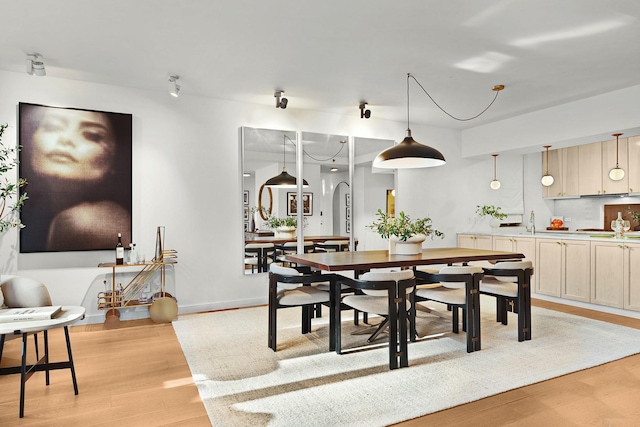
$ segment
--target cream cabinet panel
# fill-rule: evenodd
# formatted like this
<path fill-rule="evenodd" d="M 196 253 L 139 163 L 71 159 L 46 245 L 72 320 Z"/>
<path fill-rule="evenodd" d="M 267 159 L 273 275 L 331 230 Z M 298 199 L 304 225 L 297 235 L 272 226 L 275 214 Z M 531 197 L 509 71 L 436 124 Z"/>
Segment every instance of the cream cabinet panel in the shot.
<path fill-rule="evenodd" d="M 625 171 L 625 175 L 623 179 L 619 181 L 614 181 L 609 178 L 609 171 L 616 166 L 616 139 L 602 142 L 602 154 L 603 192 L 606 194 L 613 194 L 628 193 L 629 184 L 628 138 L 619 138 L 617 158 L 619 167 Z"/>
<path fill-rule="evenodd" d="M 640 193 L 640 136 L 636 136 L 628 138 L 628 161 L 629 167 L 628 171 L 629 181 L 629 193 Z"/>
<path fill-rule="evenodd" d="M 625 261 L 627 265 L 624 276 L 624 308 L 632 310 L 640 311 L 640 245 L 636 244 L 627 244 L 625 250 Z"/>
<path fill-rule="evenodd" d="M 579 146 L 571 147 L 553 150 L 549 150 L 549 172 L 554 178 L 554 184 L 548 187 L 543 187 L 543 197 L 550 198 L 578 196 L 579 194 Z M 545 163 L 543 160 L 543 174 L 546 172 Z M 545 155 L 543 152 L 543 159 Z"/>
<path fill-rule="evenodd" d="M 492 236 L 484 235 L 458 234 L 458 247 L 476 249 L 491 250 L 493 246 Z"/>
<path fill-rule="evenodd" d="M 563 251 L 564 275 L 561 296 L 565 298 L 585 302 L 590 302 L 590 272 L 588 267 L 590 259 L 590 241 L 566 240 L 561 242 L 563 247 Z"/>
<path fill-rule="evenodd" d="M 622 308 L 623 306 L 625 256 L 624 251 L 624 245 L 616 242 L 603 242 L 591 241 L 591 299 L 593 303 L 614 307 Z"/>
<path fill-rule="evenodd" d="M 588 266 L 590 255 L 590 241 L 542 239 L 536 239 L 536 267 L 535 272 L 536 292 L 538 293 L 586 302 L 590 302 L 590 275 Z"/>
<path fill-rule="evenodd" d="M 535 284 L 536 293 L 560 297 L 562 284 L 562 279 L 564 272 L 562 256 L 563 250 L 562 246 L 560 242 L 552 239 L 536 239 L 536 257 Z"/>
<path fill-rule="evenodd" d="M 524 254 L 526 260 L 531 260 L 535 267 L 535 256 L 536 250 L 534 238 L 520 237 L 497 236 L 493 235 L 493 250 L 502 251 L 515 252 Z"/>
<path fill-rule="evenodd" d="M 602 143 L 593 143 L 578 146 L 579 156 L 579 195 L 595 195 L 602 194 L 603 190 L 602 185 L 603 178 L 602 169 Z"/>

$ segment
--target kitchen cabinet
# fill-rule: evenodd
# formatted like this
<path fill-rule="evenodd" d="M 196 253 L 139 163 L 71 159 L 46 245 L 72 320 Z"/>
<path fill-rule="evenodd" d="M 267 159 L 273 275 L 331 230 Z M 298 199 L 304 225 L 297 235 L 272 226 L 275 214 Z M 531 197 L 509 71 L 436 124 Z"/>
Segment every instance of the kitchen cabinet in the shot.
<path fill-rule="evenodd" d="M 462 234 L 458 234 L 458 247 L 474 249 L 492 250 L 493 246 L 493 241 L 492 236 L 486 235 Z"/>
<path fill-rule="evenodd" d="M 603 189 L 602 185 L 603 181 L 602 154 L 602 143 L 596 143 L 588 144 L 578 146 L 579 158 L 579 195 L 598 195 L 603 194 Z"/>
<path fill-rule="evenodd" d="M 602 142 L 602 186 L 604 194 L 619 194 L 629 192 L 629 173 L 628 150 L 628 138 L 619 138 L 617 154 L 618 163 L 619 167 L 625 171 L 625 175 L 622 180 L 614 181 L 609 178 L 609 171 L 616 166 L 616 139 Z"/>
<path fill-rule="evenodd" d="M 581 240 L 536 239 L 535 287 L 537 293 L 586 302 L 590 302 L 590 273 L 589 268 L 585 268 L 590 261 L 590 242 Z"/>
<path fill-rule="evenodd" d="M 640 283 L 638 279 L 640 271 L 640 245 L 616 242 L 609 242 L 591 241 L 591 299 L 593 303 L 614 307 L 635 310 L 640 310 Z"/>
<path fill-rule="evenodd" d="M 521 253 L 525 255 L 525 259 L 531 261 L 535 265 L 535 253 L 536 249 L 535 244 L 535 239 L 531 237 L 520 237 L 498 236 L 493 235 L 493 250 Z"/>
<path fill-rule="evenodd" d="M 543 197 L 548 198 L 579 196 L 579 148 L 577 146 L 558 149 L 550 150 L 548 154 L 549 166 L 548 165 L 549 174 L 554 177 L 554 183 L 548 187 L 543 186 Z M 543 161 L 543 175 L 546 171 L 545 165 Z"/>
<path fill-rule="evenodd" d="M 629 167 L 628 171 L 629 187 L 629 193 L 640 193 L 640 136 L 635 136 L 633 137 L 629 137 L 627 146 L 628 150 L 628 161 Z"/>

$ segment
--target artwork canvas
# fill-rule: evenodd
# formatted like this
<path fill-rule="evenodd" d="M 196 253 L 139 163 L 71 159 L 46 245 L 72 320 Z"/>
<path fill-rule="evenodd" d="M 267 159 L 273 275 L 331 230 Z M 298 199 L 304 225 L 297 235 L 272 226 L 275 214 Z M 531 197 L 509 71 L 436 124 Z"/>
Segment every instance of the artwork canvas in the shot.
<path fill-rule="evenodd" d="M 20 252 L 25 253 L 94 250 L 111 250 L 116 246 L 118 233 L 122 233 L 122 243 L 127 248 L 131 242 L 132 228 L 132 115 L 129 114 L 19 103 L 19 143 L 22 147 L 19 157 L 19 176 L 27 180 L 29 184 L 20 191 L 27 193 L 29 198 L 20 212 L 21 220 L 26 226 L 20 233 Z"/>
<path fill-rule="evenodd" d="M 297 193 L 292 192 L 287 192 L 287 215 L 297 215 L 298 211 Z M 303 193 L 303 204 L 302 202 L 303 210 L 303 215 L 308 216 L 313 215 L 313 193 Z"/>

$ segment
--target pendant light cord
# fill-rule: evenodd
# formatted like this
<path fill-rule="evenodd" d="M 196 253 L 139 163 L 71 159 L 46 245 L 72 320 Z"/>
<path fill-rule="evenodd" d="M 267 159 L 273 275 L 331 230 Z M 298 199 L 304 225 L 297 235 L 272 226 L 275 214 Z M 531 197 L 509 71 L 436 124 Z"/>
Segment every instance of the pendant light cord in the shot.
<path fill-rule="evenodd" d="M 461 121 L 469 121 L 474 119 L 480 116 L 490 108 L 493 104 L 497 98 L 499 93 L 505 86 L 494 86 L 493 90 L 496 92 L 494 97 L 490 104 L 479 113 L 477 115 L 467 118 L 460 118 L 456 117 L 448 112 L 435 101 L 434 99 L 420 83 L 414 76 L 409 73 L 407 75 L 407 111 L 408 123 L 409 121 L 409 78 L 413 78 L 413 79 L 420 87 L 424 92 L 439 109 L 450 117 L 456 120 Z"/>
<path fill-rule="evenodd" d="M 314 157 L 307 152 L 306 152 L 303 147 L 303 153 L 312 159 L 316 161 L 320 161 L 320 162 L 332 160 L 340 154 L 346 144 L 346 142 L 341 141 L 340 145 L 340 149 L 334 155 L 330 157 L 325 159 L 321 159 Z M 296 146 L 296 143 L 292 140 L 287 135 L 283 135 L 291 142 L 294 147 Z"/>

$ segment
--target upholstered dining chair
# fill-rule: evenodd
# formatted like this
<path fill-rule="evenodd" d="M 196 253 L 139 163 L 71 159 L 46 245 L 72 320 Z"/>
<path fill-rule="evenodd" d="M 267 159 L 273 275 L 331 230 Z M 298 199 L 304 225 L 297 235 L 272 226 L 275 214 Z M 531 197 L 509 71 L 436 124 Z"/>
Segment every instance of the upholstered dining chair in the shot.
<path fill-rule="evenodd" d="M 22 308 L 51 306 L 52 304 L 49 292 L 45 285 L 34 279 L 21 276 L 3 275 L 0 279 L 0 292 L 4 299 L 4 305 L 8 308 Z M 23 336 L 19 335 L 0 335 L 0 362 L 1 360 L 5 342 L 14 338 L 20 338 Z M 33 333 L 36 359 L 39 360 L 39 352 L 37 334 Z M 46 384 L 49 385 L 49 372 L 46 370 Z M 47 332 L 45 329 L 45 346 L 47 341 Z"/>
<path fill-rule="evenodd" d="M 531 339 L 531 277 L 533 273 L 532 261 L 522 260 L 524 261 L 515 261 L 497 262 L 493 268 L 484 268 L 484 277 L 480 285 L 480 293 L 496 297 L 496 321 L 508 325 L 508 310 L 518 314 L 518 341 L 520 342 Z"/>
<path fill-rule="evenodd" d="M 332 252 L 349 251 L 349 240 L 328 240 L 321 242 L 315 242 L 315 252 Z"/>
<path fill-rule="evenodd" d="M 276 261 L 284 266 L 295 267 L 294 263 L 291 263 L 285 259 L 287 254 L 293 254 L 297 253 L 297 242 L 287 242 L 276 246 Z M 315 243 L 312 241 L 303 241 L 303 252 L 306 253 L 314 252 L 315 248 Z"/>
<path fill-rule="evenodd" d="M 459 309 L 462 309 L 463 315 L 462 323 L 463 329 L 466 333 L 467 352 L 472 352 L 481 349 L 480 320 L 480 307 L 479 290 L 480 282 L 483 276 L 483 269 L 478 266 L 444 266 L 436 273 L 416 270 L 416 275 L 418 286 L 415 293 L 415 302 L 432 301 L 444 304 L 452 310 L 452 329 L 454 333 L 459 333 Z M 427 286 L 421 287 L 421 283 Z"/>
<path fill-rule="evenodd" d="M 244 248 L 245 254 L 245 258 L 244 262 L 245 266 L 250 266 L 253 274 L 257 268 L 257 272 L 266 272 L 268 267 L 274 260 L 274 243 L 247 243 Z"/>
<path fill-rule="evenodd" d="M 269 286 L 268 345 L 273 351 L 277 351 L 277 310 L 282 308 L 301 307 L 302 311 L 301 329 L 303 334 L 311 332 L 311 321 L 315 307 L 321 304 L 330 302 L 330 291 L 319 289 L 314 284 L 332 282 L 335 276 L 331 274 L 322 274 L 318 272 L 313 272 L 307 267 L 285 267 L 272 263 L 269 268 Z M 329 318 L 333 319 L 333 307 Z"/>
<path fill-rule="evenodd" d="M 338 275 L 336 279 L 339 284 L 344 284 L 352 289 L 361 291 L 361 294 L 346 295 L 341 299 L 344 305 L 366 313 L 376 314 L 383 317 L 383 321 L 379 325 L 376 331 L 367 341 L 371 342 L 384 328 L 389 328 L 389 369 L 408 366 L 407 343 L 408 331 L 414 331 L 415 312 L 408 296 L 414 292 L 416 281 L 412 270 L 401 270 L 399 271 L 379 271 L 362 273 L 356 280 Z M 339 355 L 342 351 L 341 344 L 340 310 L 335 310 L 336 321 L 334 322 L 336 346 L 336 351 Z M 333 302 L 340 301 L 340 295 L 333 295 Z M 409 335 L 414 341 L 414 333 Z M 340 291 L 336 285 L 335 292 Z"/>

